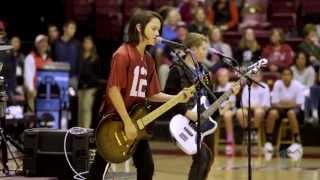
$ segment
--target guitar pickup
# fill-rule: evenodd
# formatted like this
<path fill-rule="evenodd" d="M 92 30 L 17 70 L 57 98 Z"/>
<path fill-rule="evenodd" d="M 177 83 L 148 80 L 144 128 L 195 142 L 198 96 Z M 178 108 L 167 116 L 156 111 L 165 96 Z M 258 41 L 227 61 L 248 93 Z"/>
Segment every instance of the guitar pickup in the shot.
<path fill-rule="evenodd" d="M 188 140 L 188 138 L 184 133 L 180 133 L 179 136 L 184 142 Z"/>
<path fill-rule="evenodd" d="M 187 133 L 189 136 L 193 137 L 193 133 L 188 129 L 185 127 L 184 128 L 184 129 Z"/>

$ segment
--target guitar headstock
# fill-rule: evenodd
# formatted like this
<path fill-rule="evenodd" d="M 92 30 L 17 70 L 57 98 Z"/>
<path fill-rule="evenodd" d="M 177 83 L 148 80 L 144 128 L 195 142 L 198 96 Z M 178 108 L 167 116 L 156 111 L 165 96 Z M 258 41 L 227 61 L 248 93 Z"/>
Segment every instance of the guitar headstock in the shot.
<path fill-rule="evenodd" d="M 268 63 L 268 60 L 265 58 L 263 58 L 257 61 L 257 62 L 253 64 L 248 67 L 247 66 L 246 74 L 249 75 L 258 73 L 261 69 L 262 67 L 266 67 Z"/>

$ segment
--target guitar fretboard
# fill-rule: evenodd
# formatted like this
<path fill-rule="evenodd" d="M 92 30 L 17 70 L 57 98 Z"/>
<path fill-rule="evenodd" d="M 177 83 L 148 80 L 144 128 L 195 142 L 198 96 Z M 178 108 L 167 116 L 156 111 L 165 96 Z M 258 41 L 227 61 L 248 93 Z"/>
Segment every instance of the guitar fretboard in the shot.
<path fill-rule="evenodd" d="M 206 110 L 201 114 L 202 118 L 206 118 L 205 119 L 210 117 L 215 111 L 216 113 L 216 111 L 223 102 L 229 98 L 232 93 L 232 90 L 230 90 L 226 92 L 216 100 L 213 104 L 209 106 L 207 110 Z M 240 84 L 240 80 L 236 82 L 233 86 L 233 87 L 238 85 Z"/>
<path fill-rule="evenodd" d="M 178 95 L 172 98 L 168 101 L 159 107 L 155 110 L 151 112 L 141 119 L 137 121 L 141 121 L 141 123 L 145 126 L 146 126 L 152 122 L 157 118 L 179 103 L 183 101 L 185 98 L 183 94 L 182 95 Z M 194 85 L 189 88 L 190 89 L 192 93 L 193 92 L 195 91 L 195 85 Z"/>

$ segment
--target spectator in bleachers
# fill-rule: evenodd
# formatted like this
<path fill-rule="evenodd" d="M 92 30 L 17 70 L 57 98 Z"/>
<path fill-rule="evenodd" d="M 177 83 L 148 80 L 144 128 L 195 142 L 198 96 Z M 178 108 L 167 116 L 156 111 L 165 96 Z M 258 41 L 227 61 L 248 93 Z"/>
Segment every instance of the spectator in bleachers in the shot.
<path fill-rule="evenodd" d="M 303 29 L 303 31 L 304 41 L 298 46 L 299 50 L 304 52 L 308 55 L 309 59 L 313 66 L 317 66 L 317 70 L 320 65 L 320 49 L 319 38 L 317 35 L 316 31 L 316 27 L 312 24 L 307 24 Z"/>
<path fill-rule="evenodd" d="M 261 48 L 256 38 L 254 30 L 250 28 L 249 28 L 245 30 L 243 35 L 240 41 L 238 49 L 237 49 L 235 57 L 238 59 L 240 64 L 245 67 L 257 61 L 259 58 L 261 54 Z"/>
<path fill-rule="evenodd" d="M 318 99 L 316 94 L 319 93 L 314 89 L 318 89 L 314 87 L 315 83 L 316 73 L 314 69 L 310 64 L 310 62 L 307 56 L 304 52 L 298 52 L 295 58 L 295 64 L 290 68 L 293 72 L 293 78 L 301 83 L 306 87 L 306 91 L 304 93 L 305 97 L 304 112 L 305 117 L 305 121 L 310 122 L 314 121 L 315 118 L 316 120 L 318 116 L 317 109 L 319 100 Z"/>
<path fill-rule="evenodd" d="M 265 47 L 262 52 L 262 57 L 267 58 L 269 61 L 267 69 L 272 72 L 280 72 L 282 69 L 287 68 L 291 66 L 293 62 L 294 53 L 292 49 L 289 45 L 284 42 L 285 40 L 284 33 L 282 29 L 281 29 L 276 28 L 271 30 L 270 44 Z"/>
<path fill-rule="evenodd" d="M 238 25 L 239 21 L 239 14 L 236 0 L 216 0 L 212 5 L 212 7 L 208 9 L 208 19 L 211 24 L 218 26 L 221 30 L 226 31 L 234 28 Z"/>
<path fill-rule="evenodd" d="M 297 148 L 297 152 L 301 152 L 296 158 L 301 158 L 302 154 L 301 138 L 300 139 L 299 123 L 297 117 L 298 113 L 301 111 L 301 107 L 304 103 L 304 97 L 303 92 L 305 88 L 299 81 L 293 80 L 293 73 L 290 68 L 284 68 L 281 73 L 281 80 L 277 80 L 274 85 L 271 97 L 272 108 L 269 112 L 266 121 L 266 142 L 264 146 L 265 160 L 271 160 L 273 153 L 273 145 L 274 141 L 273 138 L 274 128 L 276 120 L 283 120 L 283 118 L 288 118 L 290 124 L 294 142 L 291 146 Z M 290 157 L 295 154 L 289 154 Z"/>
<path fill-rule="evenodd" d="M 23 83 L 24 65 L 25 56 L 21 51 L 21 41 L 19 37 L 17 36 L 13 36 L 10 41 L 13 48 L 12 50 L 12 54 L 13 62 L 15 63 L 15 67 L 16 71 L 15 70 L 16 80 L 16 89 L 15 89 L 19 94 L 23 94 L 23 87 L 22 89 Z"/>
<path fill-rule="evenodd" d="M 177 26 L 177 23 L 181 21 L 181 17 L 177 9 L 173 7 L 171 7 L 166 11 L 168 11 L 166 16 L 164 22 L 162 29 L 161 37 L 166 38 L 164 39 L 172 40 L 177 38 L 177 34 L 176 30 Z"/>
<path fill-rule="evenodd" d="M 13 93 L 15 89 L 15 82 L 16 84 L 15 77 L 15 63 L 10 50 L 4 50 L 0 51 L 0 61 L 2 68 L 0 72 L 0 76 L 3 76 L 5 81 L 5 90 L 7 91 L 9 99 L 9 101 L 11 101 Z M 6 27 L 4 22 L 0 20 L 0 46 L 5 46 L 9 45 L 9 42 L 7 36 Z"/>
<path fill-rule="evenodd" d="M 69 20 L 64 23 L 63 28 L 63 34 L 59 40 L 57 40 L 54 46 L 54 51 L 53 53 L 54 61 L 60 62 L 64 62 L 69 63 L 71 67 L 70 76 L 70 86 L 76 89 L 77 88 L 79 72 L 79 65 L 80 47 L 80 43 L 75 38 L 76 29 L 77 27 L 75 21 Z"/>
<path fill-rule="evenodd" d="M 314 69 L 311 65 L 310 67 L 310 63 L 305 53 L 303 52 L 298 52 L 295 58 L 295 63 L 291 68 L 291 69 L 293 72 L 293 78 L 301 83 L 305 86 L 309 88 L 314 85 L 315 81 L 315 78 L 316 74 Z"/>
<path fill-rule="evenodd" d="M 163 52 L 163 54 L 160 61 L 160 65 L 158 71 L 161 89 L 164 89 L 168 76 L 170 68 L 169 68 L 172 63 L 173 62 L 178 60 L 176 56 L 175 58 L 175 55 L 172 55 L 171 49 L 167 46 L 165 46 Z M 187 24 L 181 21 L 177 23 L 176 31 L 177 33 L 177 38 L 172 40 L 175 42 L 181 43 L 185 40 L 188 33 Z"/>
<path fill-rule="evenodd" d="M 239 29 L 251 28 L 256 29 L 263 29 L 269 26 L 270 24 L 271 23 L 267 22 L 267 16 L 268 0 L 240 0 L 242 1 L 244 5 L 241 11 L 241 18 L 242 22 L 239 25 Z"/>
<path fill-rule="evenodd" d="M 233 57 L 231 46 L 223 41 L 223 32 L 216 26 L 214 26 L 209 29 L 209 46 L 221 52 L 225 55 L 229 57 Z M 221 56 L 216 55 L 214 54 L 210 54 L 210 58 L 207 64 L 206 65 L 211 68 L 212 71 L 214 72 L 221 67 L 224 67 L 224 65 L 221 61 Z"/>
<path fill-rule="evenodd" d="M 233 117 L 235 113 L 236 107 L 236 97 L 235 95 L 231 95 L 228 100 L 221 104 L 220 111 L 221 117 L 224 122 L 225 122 L 226 134 L 227 143 L 225 151 L 226 155 L 230 156 L 234 155 L 235 151 L 234 133 L 233 130 Z M 217 82 L 216 89 L 214 89 L 218 92 L 224 92 L 228 91 L 232 89 L 232 84 L 229 80 L 230 77 L 228 69 L 224 68 L 220 68 L 217 72 Z"/>
<path fill-rule="evenodd" d="M 36 47 L 31 52 L 26 58 L 24 62 L 24 83 L 26 91 L 26 95 L 28 108 L 27 111 L 31 112 L 35 112 L 35 106 L 34 102 L 37 94 L 37 90 L 35 84 L 36 74 L 37 70 L 41 68 L 45 65 L 53 61 L 51 59 L 49 56 L 48 51 L 49 49 L 48 40 L 47 36 L 40 34 L 35 38 L 34 46 Z"/>
<path fill-rule="evenodd" d="M 180 15 L 181 13 L 182 20 L 188 24 L 190 24 L 193 18 L 193 13 L 194 9 L 200 6 L 201 5 L 200 0 L 184 0 L 186 1 L 182 1 L 179 7 Z"/>
<path fill-rule="evenodd" d="M 161 35 L 164 39 L 173 40 L 177 39 L 177 26 L 180 21 L 181 21 L 181 17 L 179 11 L 174 7 L 166 6 L 164 6 L 159 9 L 160 14 L 164 20 Z M 169 67 L 171 63 L 169 60 L 171 60 L 170 57 L 170 50 L 162 43 L 158 43 L 155 49 L 155 54 L 157 65 L 159 77 L 161 88 L 162 89 L 164 88 L 169 71 Z M 168 50 L 168 52 L 165 51 Z"/>
<path fill-rule="evenodd" d="M 82 45 L 80 61 L 80 68 L 79 89 L 78 93 L 79 97 L 79 127 L 90 128 L 92 120 L 92 111 L 95 93 L 102 81 L 99 76 L 99 58 L 97 52 L 96 47 L 93 40 L 91 36 L 86 36 L 83 40 Z"/>
<path fill-rule="evenodd" d="M 257 139 L 257 133 L 263 120 L 264 120 L 265 114 L 270 107 L 271 106 L 270 101 L 270 91 L 268 85 L 263 82 L 262 81 L 262 76 L 259 72 L 258 74 L 254 75 L 253 79 L 258 82 L 265 87 L 263 88 L 255 83 L 252 84 L 251 89 L 251 108 L 253 116 L 251 120 L 249 121 L 253 123 L 252 127 L 253 129 L 252 134 L 252 138 L 255 142 Z M 243 87 L 241 101 L 242 108 L 237 110 L 236 116 L 242 129 L 244 129 L 244 139 L 247 139 L 248 115 L 248 85 L 247 85 Z"/>
<path fill-rule="evenodd" d="M 47 32 L 48 30 L 47 34 L 48 32 L 48 41 L 50 45 L 52 45 L 59 39 L 60 35 L 60 33 L 57 26 L 53 24 L 49 24 L 48 27 Z"/>
<path fill-rule="evenodd" d="M 188 28 L 189 32 L 193 32 L 202 34 L 206 36 L 208 35 L 209 27 L 209 25 L 206 18 L 205 11 L 203 7 L 198 7 L 194 9 L 192 22 L 190 23 Z"/>
<path fill-rule="evenodd" d="M 4 22 L 0 20 L 0 44 L 2 45 L 7 43 L 8 42 L 7 38 L 6 27 Z"/>

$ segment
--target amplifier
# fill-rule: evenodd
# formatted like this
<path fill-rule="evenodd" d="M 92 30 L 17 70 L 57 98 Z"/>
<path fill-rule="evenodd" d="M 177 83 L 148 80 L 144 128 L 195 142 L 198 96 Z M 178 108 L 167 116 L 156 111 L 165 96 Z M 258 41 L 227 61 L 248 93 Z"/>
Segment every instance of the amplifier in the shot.
<path fill-rule="evenodd" d="M 67 131 L 66 130 L 62 130 L 43 128 L 36 128 L 32 129 L 28 129 L 24 131 L 24 147 L 23 170 L 26 176 L 44 176 L 59 177 L 59 179 L 72 179 L 74 174 L 71 170 L 65 158 L 64 151 L 64 138 Z M 81 172 L 88 171 L 89 169 L 90 163 L 92 163 L 95 153 L 95 140 L 93 130 L 90 130 L 85 133 L 76 135 L 68 133 L 68 135 L 66 147 L 68 156 L 71 163 L 76 170 L 76 171 Z"/>

